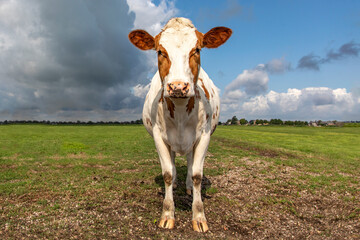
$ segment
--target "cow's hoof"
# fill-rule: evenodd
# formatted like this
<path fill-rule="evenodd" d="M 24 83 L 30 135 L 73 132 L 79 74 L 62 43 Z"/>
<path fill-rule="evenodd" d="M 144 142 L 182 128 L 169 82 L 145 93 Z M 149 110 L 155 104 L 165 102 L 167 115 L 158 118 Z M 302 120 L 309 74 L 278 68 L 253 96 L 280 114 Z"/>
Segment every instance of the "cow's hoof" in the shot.
<path fill-rule="evenodd" d="M 175 219 L 161 219 L 159 225 L 159 227 L 169 229 L 173 229 L 175 224 Z"/>
<path fill-rule="evenodd" d="M 191 196 L 192 194 L 192 190 L 190 189 L 186 189 L 186 194 Z"/>
<path fill-rule="evenodd" d="M 209 229 L 206 221 L 198 221 L 194 220 L 192 221 L 193 229 L 194 231 L 199 232 L 207 232 Z"/>

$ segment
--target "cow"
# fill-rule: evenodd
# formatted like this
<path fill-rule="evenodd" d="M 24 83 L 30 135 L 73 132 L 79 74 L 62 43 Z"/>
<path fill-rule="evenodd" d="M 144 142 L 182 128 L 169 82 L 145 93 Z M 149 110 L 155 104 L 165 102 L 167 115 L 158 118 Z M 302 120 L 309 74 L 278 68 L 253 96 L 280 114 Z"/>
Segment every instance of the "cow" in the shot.
<path fill-rule="evenodd" d="M 217 48 L 228 40 L 232 33 L 231 29 L 224 27 L 216 27 L 204 34 L 198 31 L 189 19 L 183 18 L 171 18 L 159 34 L 154 37 L 142 29 L 129 32 L 129 41 L 141 50 L 156 50 L 158 60 L 158 70 L 152 79 L 150 88 L 145 100 L 143 111 L 143 120 L 145 128 L 153 138 L 159 156 L 165 188 L 165 194 L 162 213 L 158 227 L 172 229 L 175 225 L 173 193 L 173 188 L 176 184 L 176 177 L 175 158 L 176 154 L 186 155 L 187 163 L 186 194 L 193 195 L 192 210 L 192 222 L 193 230 L 199 232 L 207 232 L 209 228 L 205 217 L 203 203 L 201 197 L 201 188 L 204 160 L 210 140 L 210 136 L 214 131 L 218 122 L 220 107 L 219 91 L 200 65 L 200 53 L 202 48 Z"/>

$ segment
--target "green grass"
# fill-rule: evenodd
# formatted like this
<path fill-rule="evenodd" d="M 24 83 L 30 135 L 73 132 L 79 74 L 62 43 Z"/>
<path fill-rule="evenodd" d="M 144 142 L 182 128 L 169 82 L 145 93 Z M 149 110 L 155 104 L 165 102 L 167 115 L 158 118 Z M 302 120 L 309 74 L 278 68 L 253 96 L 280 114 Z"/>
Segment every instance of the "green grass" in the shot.
<path fill-rule="evenodd" d="M 153 140 L 142 126 L 59 126 L 37 125 L 0 125 L 0 233 L 10 238 L 67 238 L 71 236 L 63 228 L 75 228 L 70 233 L 76 235 L 80 233 L 87 238 L 109 238 L 121 235 L 127 238 L 136 238 L 143 235 L 149 238 L 174 238 L 170 233 L 157 230 L 154 223 L 159 220 L 162 197 L 159 193 L 163 185 L 160 166 Z M 302 218 L 293 202 L 300 197 L 299 192 L 306 190 L 316 194 L 327 194 L 334 191 L 344 195 L 341 201 L 353 203 L 359 200 L 360 152 L 360 128 L 346 127 L 317 128 L 307 127 L 261 126 L 252 127 L 239 126 L 219 126 L 212 137 L 205 166 L 204 173 L 210 180 L 231 172 L 234 168 L 243 170 L 241 177 L 263 182 L 261 186 L 276 193 L 282 193 L 284 188 L 294 189 L 294 194 L 277 196 L 259 196 L 258 201 L 244 205 L 245 209 L 256 209 L 261 206 L 282 208 L 285 212 Z M 175 194 L 175 200 L 177 215 L 180 219 L 188 219 L 191 214 L 191 200 L 181 196 L 185 193 L 186 161 L 184 157 L 178 157 L 176 161 L 179 182 Z M 210 196 L 209 204 L 215 208 L 219 206 L 240 207 L 242 201 L 221 195 L 225 190 L 215 184 L 205 183 L 204 196 Z M 359 218 L 359 205 L 342 218 L 352 220 Z M 254 219 L 256 228 L 263 217 L 250 217 L 245 219 Z M 230 217 L 224 215 L 219 224 L 225 224 Z M 217 214 L 209 213 L 214 219 Z M 322 214 L 312 214 L 318 218 Z"/>

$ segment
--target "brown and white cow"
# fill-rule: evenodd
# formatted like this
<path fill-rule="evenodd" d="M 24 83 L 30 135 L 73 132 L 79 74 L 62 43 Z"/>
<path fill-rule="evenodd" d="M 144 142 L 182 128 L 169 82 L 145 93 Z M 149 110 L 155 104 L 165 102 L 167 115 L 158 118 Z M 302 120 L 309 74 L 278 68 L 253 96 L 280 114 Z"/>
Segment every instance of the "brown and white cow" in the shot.
<path fill-rule="evenodd" d="M 135 30 L 129 33 L 129 40 L 141 50 L 156 50 L 158 57 L 158 70 L 152 80 L 150 89 L 146 97 L 143 112 L 143 119 L 146 129 L 154 139 L 160 160 L 165 187 L 165 198 L 163 202 L 163 209 L 159 227 L 172 229 L 175 223 L 174 212 L 173 189 L 176 177 L 175 160 L 176 153 L 187 156 L 187 173 L 186 186 L 188 195 L 193 193 L 192 209 L 193 213 L 192 220 L 193 230 L 200 232 L 206 232 L 208 228 L 201 196 L 201 185 L 204 161 L 211 135 L 215 129 L 219 119 L 220 103 L 218 90 L 206 73 L 200 66 L 200 52 L 202 48 L 217 48 L 228 40 L 232 33 L 231 29 L 224 27 L 217 27 L 204 34 L 196 30 L 191 21 L 184 18 L 172 18 L 155 38 L 143 30 Z"/>

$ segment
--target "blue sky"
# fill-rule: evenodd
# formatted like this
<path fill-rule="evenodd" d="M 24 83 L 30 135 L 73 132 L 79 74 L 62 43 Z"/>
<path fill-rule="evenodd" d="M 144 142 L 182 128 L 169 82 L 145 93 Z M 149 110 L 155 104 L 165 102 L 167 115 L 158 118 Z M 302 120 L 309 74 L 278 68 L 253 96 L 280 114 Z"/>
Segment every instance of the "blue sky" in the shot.
<path fill-rule="evenodd" d="M 141 52 L 130 44 L 127 35 L 131 30 L 141 28 L 156 36 L 170 18 L 179 16 L 191 19 L 197 29 L 204 33 L 213 27 L 224 26 L 233 29 L 233 35 L 225 44 L 217 49 L 204 49 L 201 54 L 202 66 L 221 91 L 221 122 L 235 115 L 239 118 L 254 119 L 261 118 L 265 119 L 278 118 L 286 120 L 360 120 L 360 1 L 295 1 L 253 1 L 231 0 L 218 1 L 160 0 L 109 0 L 105 1 L 89 0 L 0 0 L 0 120 L 11 119 L 66 121 L 70 120 L 119 121 L 139 119 L 149 82 L 156 69 L 156 54 L 152 52 Z"/>
<path fill-rule="evenodd" d="M 291 63 L 292 68 L 296 68 L 299 59 L 305 55 L 312 53 L 319 56 L 325 56 L 330 49 L 337 49 L 342 45 L 351 41 L 359 42 L 360 36 L 360 1 L 355 1 L 177 1 L 176 5 L 179 9 L 179 14 L 190 18 L 198 29 L 204 32 L 214 26 L 223 25 L 232 28 L 234 32 L 232 37 L 227 44 L 214 51 L 209 50 L 203 51 L 202 66 L 213 76 L 217 75 L 216 68 L 227 74 L 222 82 L 217 82 L 218 87 L 223 88 L 239 74 L 243 69 L 250 69 L 261 63 L 265 63 L 275 58 L 282 58 Z M 269 88 L 278 91 L 285 91 L 288 87 L 302 88 L 312 86 L 321 86 L 333 88 L 348 88 L 359 87 L 360 65 L 360 57 L 350 57 L 322 65 L 320 71 L 295 70 L 279 75 L 270 75 Z M 240 10 L 232 16 L 225 18 L 221 15 L 236 5 L 240 6 Z M 213 61 L 219 57 L 224 57 L 224 61 Z"/>

